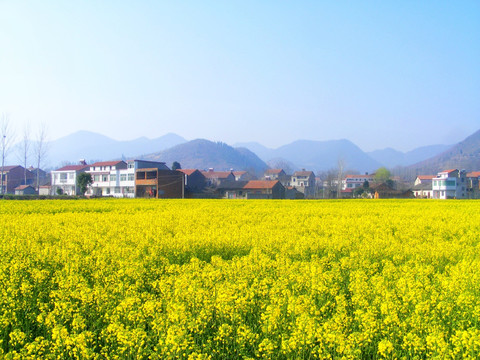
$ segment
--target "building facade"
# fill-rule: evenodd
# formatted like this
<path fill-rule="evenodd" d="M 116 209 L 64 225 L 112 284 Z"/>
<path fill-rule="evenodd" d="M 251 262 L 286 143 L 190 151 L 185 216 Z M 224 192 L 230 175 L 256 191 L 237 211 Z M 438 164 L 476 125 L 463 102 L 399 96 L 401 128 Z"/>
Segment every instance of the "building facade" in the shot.
<path fill-rule="evenodd" d="M 304 194 L 305 198 L 314 198 L 315 196 L 316 183 L 315 180 L 315 174 L 311 171 L 307 171 L 303 170 L 294 172 L 291 178 L 291 186 Z"/>
<path fill-rule="evenodd" d="M 80 164 L 76 165 L 69 165 L 58 169 L 51 172 L 51 189 L 52 195 L 63 194 L 71 196 L 82 195 L 78 186 L 77 185 L 77 177 L 79 173 L 85 172 L 90 168 L 83 160 Z"/>
<path fill-rule="evenodd" d="M 437 173 L 436 177 L 432 179 L 433 199 L 463 199 L 467 197 L 467 184 L 466 171 L 464 170 L 452 169 Z"/>

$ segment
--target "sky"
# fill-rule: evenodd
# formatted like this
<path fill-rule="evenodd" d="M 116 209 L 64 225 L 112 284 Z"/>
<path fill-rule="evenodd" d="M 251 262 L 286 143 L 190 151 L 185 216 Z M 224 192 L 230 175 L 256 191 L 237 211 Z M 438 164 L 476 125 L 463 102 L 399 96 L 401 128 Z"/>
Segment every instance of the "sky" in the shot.
<path fill-rule="evenodd" d="M 254 141 L 273 148 L 301 139 L 320 140 L 349 139 L 365 151 L 391 147 L 403 151 L 430 144 L 454 144 L 480 129 L 480 1 L 472 1 L 126 1 L 50 1 L 0 0 L 0 113 L 7 114 L 19 134 L 26 123 L 34 133 L 43 123 L 47 125 L 49 138 L 53 140 L 80 130 L 94 131 L 119 140 L 128 140 L 143 136 L 154 138 L 173 132 L 189 139 L 204 138 L 231 144 Z"/>

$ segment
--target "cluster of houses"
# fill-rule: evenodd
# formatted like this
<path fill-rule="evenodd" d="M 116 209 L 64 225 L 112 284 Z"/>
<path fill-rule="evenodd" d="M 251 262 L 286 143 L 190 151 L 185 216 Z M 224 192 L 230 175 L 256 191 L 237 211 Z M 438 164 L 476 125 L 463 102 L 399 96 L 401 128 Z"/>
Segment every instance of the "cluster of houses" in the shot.
<path fill-rule="evenodd" d="M 480 190 L 479 186 L 480 172 L 470 172 L 454 169 L 441 172 L 436 175 L 418 175 L 412 188 L 400 191 L 390 184 L 378 183 L 374 174 L 351 174 L 344 176 L 341 182 L 336 180 L 336 190 L 326 197 L 325 190 L 328 184 L 316 177 L 313 171 L 301 170 L 289 175 L 282 169 L 269 169 L 259 178 L 247 171 L 216 171 L 211 168 L 207 170 L 193 169 L 182 169 L 172 170 L 163 162 L 140 160 L 124 160 L 96 162 L 91 165 L 82 160 L 78 164 L 64 166 L 47 174 L 39 169 L 26 169 L 21 166 L 7 166 L 0 170 L 1 178 L 0 194 L 11 194 L 24 195 L 35 194 L 51 196 L 58 195 L 129 198 L 139 197 L 144 198 L 183 198 L 187 197 L 206 198 L 250 199 L 307 199 L 327 197 L 337 197 L 348 198 L 359 196 L 359 191 L 367 186 L 370 190 L 364 193 L 370 197 L 385 198 L 412 198 L 451 199 L 480 198 Z M 86 193 L 82 194 L 77 179 L 81 173 L 89 174 L 92 181 L 87 188 Z"/>

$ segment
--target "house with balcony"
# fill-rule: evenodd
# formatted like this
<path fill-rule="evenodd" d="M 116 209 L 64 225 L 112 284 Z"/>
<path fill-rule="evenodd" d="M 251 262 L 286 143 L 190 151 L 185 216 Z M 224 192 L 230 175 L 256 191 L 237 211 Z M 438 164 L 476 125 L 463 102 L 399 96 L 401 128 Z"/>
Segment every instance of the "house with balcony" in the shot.
<path fill-rule="evenodd" d="M 167 170 L 156 168 L 142 168 L 136 170 L 135 179 L 135 191 L 136 197 L 147 198 L 185 198 L 185 174 L 179 171 L 167 169 Z"/>
<path fill-rule="evenodd" d="M 60 194 L 59 193 L 72 196 L 81 195 L 79 187 L 77 185 L 77 177 L 80 173 L 85 172 L 90 168 L 85 161 L 81 161 L 78 165 L 68 165 L 58 169 L 51 172 L 51 189 L 52 195 Z"/>
<path fill-rule="evenodd" d="M 465 170 L 449 169 L 438 173 L 436 177 L 432 179 L 433 199 L 462 199 L 467 198 L 467 174 Z"/>
<path fill-rule="evenodd" d="M 421 184 L 432 184 L 432 180 L 437 176 L 435 175 L 418 175 L 415 180 L 414 185 L 415 186 Z"/>
<path fill-rule="evenodd" d="M 119 197 L 125 197 L 131 192 L 133 198 L 134 188 L 128 188 L 125 183 L 127 179 L 127 162 L 119 160 L 121 161 L 111 161 L 97 162 L 91 165 L 87 171 L 92 177 L 92 182 L 87 193 L 91 195 L 100 197 L 104 196 Z"/>
<path fill-rule="evenodd" d="M 297 171 L 292 175 L 291 180 L 291 186 L 304 194 L 305 198 L 314 198 L 315 196 L 316 183 L 315 180 L 315 174 L 311 171 L 307 171 L 303 170 L 301 171 Z"/>

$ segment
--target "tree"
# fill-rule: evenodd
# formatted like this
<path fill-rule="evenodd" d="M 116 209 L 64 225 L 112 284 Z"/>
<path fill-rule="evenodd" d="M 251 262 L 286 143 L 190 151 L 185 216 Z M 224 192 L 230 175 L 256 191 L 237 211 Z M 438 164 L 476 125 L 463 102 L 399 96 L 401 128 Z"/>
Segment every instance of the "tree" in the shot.
<path fill-rule="evenodd" d="M 81 194 L 84 195 L 87 190 L 88 186 L 92 184 L 93 182 L 92 175 L 89 173 L 81 172 L 77 177 L 77 185 L 80 189 Z"/>
<path fill-rule="evenodd" d="M 5 160 L 8 154 L 11 149 L 11 146 L 14 140 L 14 133 L 12 128 L 10 124 L 9 118 L 6 114 L 2 114 L 0 125 L 0 140 L 1 162 L 1 171 L 0 175 L 1 179 L 0 188 L 0 193 L 4 195 L 4 176 Z"/>
<path fill-rule="evenodd" d="M 171 168 L 173 169 L 171 170 L 177 170 L 181 169 L 181 164 L 179 162 L 175 161 L 174 161 Z"/>
<path fill-rule="evenodd" d="M 362 187 L 364 188 L 362 189 L 369 189 L 369 184 L 368 180 L 365 180 Z"/>
<path fill-rule="evenodd" d="M 345 165 L 345 161 L 343 158 L 339 158 L 337 162 L 337 171 L 338 169 L 337 176 L 337 198 L 341 198 L 341 194 L 344 177 Z"/>
<path fill-rule="evenodd" d="M 22 139 L 18 147 L 18 156 L 23 165 L 24 169 L 24 185 L 27 185 L 27 167 L 30 149 L 31 142 L 30 139 L 30 131 L 29 124 L 25 123 L 23 130 Z"/>
<path fill-rule="evenodd" d="M 41 123 L 41 124 L 38 130 L 36 140 L 34 144 L 34 153 L 37 167 L 36 182 L 36 188 L 38 192 L 39 186 L 40 175 L 39 172 L 41 167 L 44 161 L 48 151 L 47 134 L 47 128 L 46 123 Z"/>
<path fill-rule="evenodd" d="M 386 183 L 391 178 L 391 174 L 389 170 L 383 166 L 376 171 L 375 176 L 374 178 L 377 183 Z"/>

